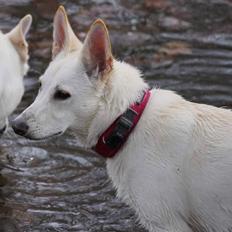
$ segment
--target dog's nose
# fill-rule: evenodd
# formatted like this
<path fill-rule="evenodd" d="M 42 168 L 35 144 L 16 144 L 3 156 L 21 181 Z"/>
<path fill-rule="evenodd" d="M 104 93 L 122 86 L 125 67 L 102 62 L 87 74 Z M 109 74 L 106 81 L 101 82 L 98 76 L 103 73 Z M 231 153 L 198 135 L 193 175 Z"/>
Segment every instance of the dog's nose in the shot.
<path fill-rule="evenodd" d="M 0 129 L 0 137 L 5 131 L 7 126 L 5 125 L 4 127 Z"/>
<path fill-rule="evenodd" d="M 29 128 L 29 127 L 25 121 L 21 118 L 17 119 L 15 119 L 12 123 L 12 127 L 15 133 L 23 136 L 26 134 Z"/>

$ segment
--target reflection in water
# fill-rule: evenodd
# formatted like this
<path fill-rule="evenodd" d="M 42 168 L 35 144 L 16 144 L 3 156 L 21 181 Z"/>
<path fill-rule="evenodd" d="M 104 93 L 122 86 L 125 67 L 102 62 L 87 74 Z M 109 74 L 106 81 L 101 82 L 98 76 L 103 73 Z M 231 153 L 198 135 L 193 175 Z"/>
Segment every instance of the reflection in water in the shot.
<path fill-rule="evenodd" d="M 34 18 L 33 27 L 30 34 L 31 66 L 31 71 L 25 79 L 26 93 L 22 102 L 14 116 L 31 103 L 38 89 L 37 79 L 49 63 L 52 33 L 52 19 L 55 11 L 59 4 L 63 3 L 66 7 L 72 24 L 79 37 L 83 40 L 90 24 L 96 17 L 101 17 L 107 21 L 110 30 L 114 53 L 119 57 L 141 68 L 148 82 L 159 87 L 176 90 L 190 100 L 222 106 L 230 107 L 232 99 L 231 91 L 232 79 L 232 35 L 231 16 L 232 4 L 228 1 L 215 0 L 210 3 L 203 0 L 194 1 L 184 0 L 134 0 L 122 1 L 118 0 L 62 1 L 51 0 L 47 1 L 25 0 L 0 0 L 1 30 L 8 31 L 25 13 L 31 13 Z M 135 232 L 144 231 L 136 222 L 133 212 L 116 198 L 110 182 L 107 177 L 104 160 L 89 151 L 81 150 L 73 137 L 68 133 L 59 138 L 42 142 L 32 142 L 16 136 L 10 129 L 7 134 L 0 140 L 0 152 L 1 162 L 12 166 L 18 170 L 2 169 L 0 179 L 0 214 L 0 232 L 31 231 L 35 232 L 48 231 L 86 231 L 106 231 Z"/>

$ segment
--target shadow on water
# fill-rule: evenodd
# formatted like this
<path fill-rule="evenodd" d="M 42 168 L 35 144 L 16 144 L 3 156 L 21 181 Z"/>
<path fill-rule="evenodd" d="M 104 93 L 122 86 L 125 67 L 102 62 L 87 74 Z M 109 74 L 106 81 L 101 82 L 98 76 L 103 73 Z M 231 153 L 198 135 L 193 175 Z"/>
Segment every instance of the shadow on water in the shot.
<path fill-rule="evenodd" d="M 23 110 L 32 101 L 36 94 L 38 86 L 37 81 L 39 76 L 45 69 L 49 61 L 52 35 L 52 18 L 59 4 L 63 4 L 67 9 L 73 27 L 79 37 L 83 40 L 90 24 L 98 17 L 104 18 L 109 26 L 114 53 L 117 57 L 137 66 L 144 72 L 144 76 L 151 85 L 177 91 L 190 100 L 221 106 L 231 107 L 232 97 L 231 91 L 232 79 L 232 2 L 228 0 L 214 0 L 210 1 L 198 0 L 131 0 L 125 1 L 115 0 L 61 1 L 51 0 L 47 1 L 25 0 L 0 0 L 0 26 L 3 31 L 8 31 L 25 13 L 31 13 L 34 18 L 33 27 L 29 36 L 31 55 L 31 70 L 25 80 L 26 92 L 22 102 L 16 111 L 13 117 Z M 85 232 L 89 231 L 140 232 L 145 231 L 137 224 L 133 212 L 115 197 L 115 193 L 107 177 L 104 160 L 89 151 L 81 150 L 73 137 L 68 133 L 59 138 L 44 142 L 31 142 L 17 136 L 10 130 L 0 141 L 0 156 L 3 163 L 10 165 L 18 170 L 5 169 L 1 170 L 0 183 L 0 232 L 29 231 L 37 232 L 44 231 L 57 231 L 61 232 L 72 231 Z"/>

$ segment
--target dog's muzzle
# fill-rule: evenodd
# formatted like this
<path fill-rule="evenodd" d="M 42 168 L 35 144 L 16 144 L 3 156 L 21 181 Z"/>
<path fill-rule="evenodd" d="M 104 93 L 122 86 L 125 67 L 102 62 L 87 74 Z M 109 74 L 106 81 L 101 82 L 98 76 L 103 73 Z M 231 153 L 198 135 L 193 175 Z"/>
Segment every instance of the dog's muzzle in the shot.
<path fill-rule="evenodd" d="M 6 124 L 4 127 L 0 129 L 0 136 L 4 133 L 7 127 Z"/>

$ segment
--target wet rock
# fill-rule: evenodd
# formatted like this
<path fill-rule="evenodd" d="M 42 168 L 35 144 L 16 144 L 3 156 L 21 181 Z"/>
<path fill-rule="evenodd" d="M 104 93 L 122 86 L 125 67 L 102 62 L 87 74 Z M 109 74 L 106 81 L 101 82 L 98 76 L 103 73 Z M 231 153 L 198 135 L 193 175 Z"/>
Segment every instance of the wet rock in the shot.
<path fill-rule="evenodd" d="M 12 219 L 5 217 L 1 217 L 0 220 L 0 231 L 5 232 L 19 232 L 19 228 L 17 226 L 16 221 L 15 223 Z"/>
<path fill-rule="evenodd" d="M 170 1 L 168 0 L 145 0 L 145 2 L 144 3 L 146 8 L 150 9 L 163 10 L 170 6 Z"/>
<path fill-rule="evenodd" d="M 188 43 L 177 41 L 171 41 L 173 42 L 164 43 L 166 44 L 162 45 L 155 56 L 156 63 L 157 62 L 161 62 L 161 61 L 173 59 L 177 56 L 182 55 L 187 55 L 192 53 L 190 45 Z"/>
<path fill-rule="evenodd" d="M 0 187 L 1 187 L 7 184 L 7 178 L 0 173 Z M 0 170 L 1 172 L 1 167 Z"/>
<path fill-rule="evenodd" d="M 42 0 L 38 1 L 36 0 L 32 0 L 32 5 L 34 8 L 36 12 L 40 17 L 48 19 L 53 19 L 54 15 L 54 14 L 59 6 L 59 2 L 56 0 Z"/>
<path fill-rule="evenodd" d="M 20 149 L 17 148 L 15 149 L 13 155 L 11 150 L 11 152 L 8 152 L 8 160 L 10 160 L 11 164 L 16 164 L 21 167 L 34 167 L 39 165 L 40 163 L 49 158 L 48 153 L 46 150 L 40 148 L 34 147 L 24 147 Z"/>
<path fill-rule="evenodd" d="M 35 43 L 31 46 L 31 50 L 32 49 L 34 50 L 33 55 L 36 56 L 45 58 L 49 59 L 51 57 L 52 41 L 40 41 L 36 43 Z"/>
<path fill-rule="evenodd" d="M 145 43 L 151 41 L 152 41 L 153 36 L 147 33 L 139 32 L 128 31 L 127 33 L 124 33 L 112 31 L 111 36 L 112 47 L 116 53 L 118 53 L 122 51 L 120 50 L 131 49 L 135 49 L 141 46 Z M 126 53 L 122 54 L 125 55 Z"/>
<path fill-rule="evenodd" d="M 1 0 L 1 5 L 6 6 L 12 5 L 13 7 L 15 5 L 16 6 L 30 4 L 30 2 L 33 0 L 10 0 L 12 1 L 5 0 Z"/>
<path fill-rule="evenodd" d="M 191 25 L 190 24 L 190 23 L 183 20 L 178 19 L 174 17 L 162 17 L 164 16 L 160 17 L 158 22 L 160 27 L 165 30 L 172 31 L 183 31 L 189 29 Z"/>

